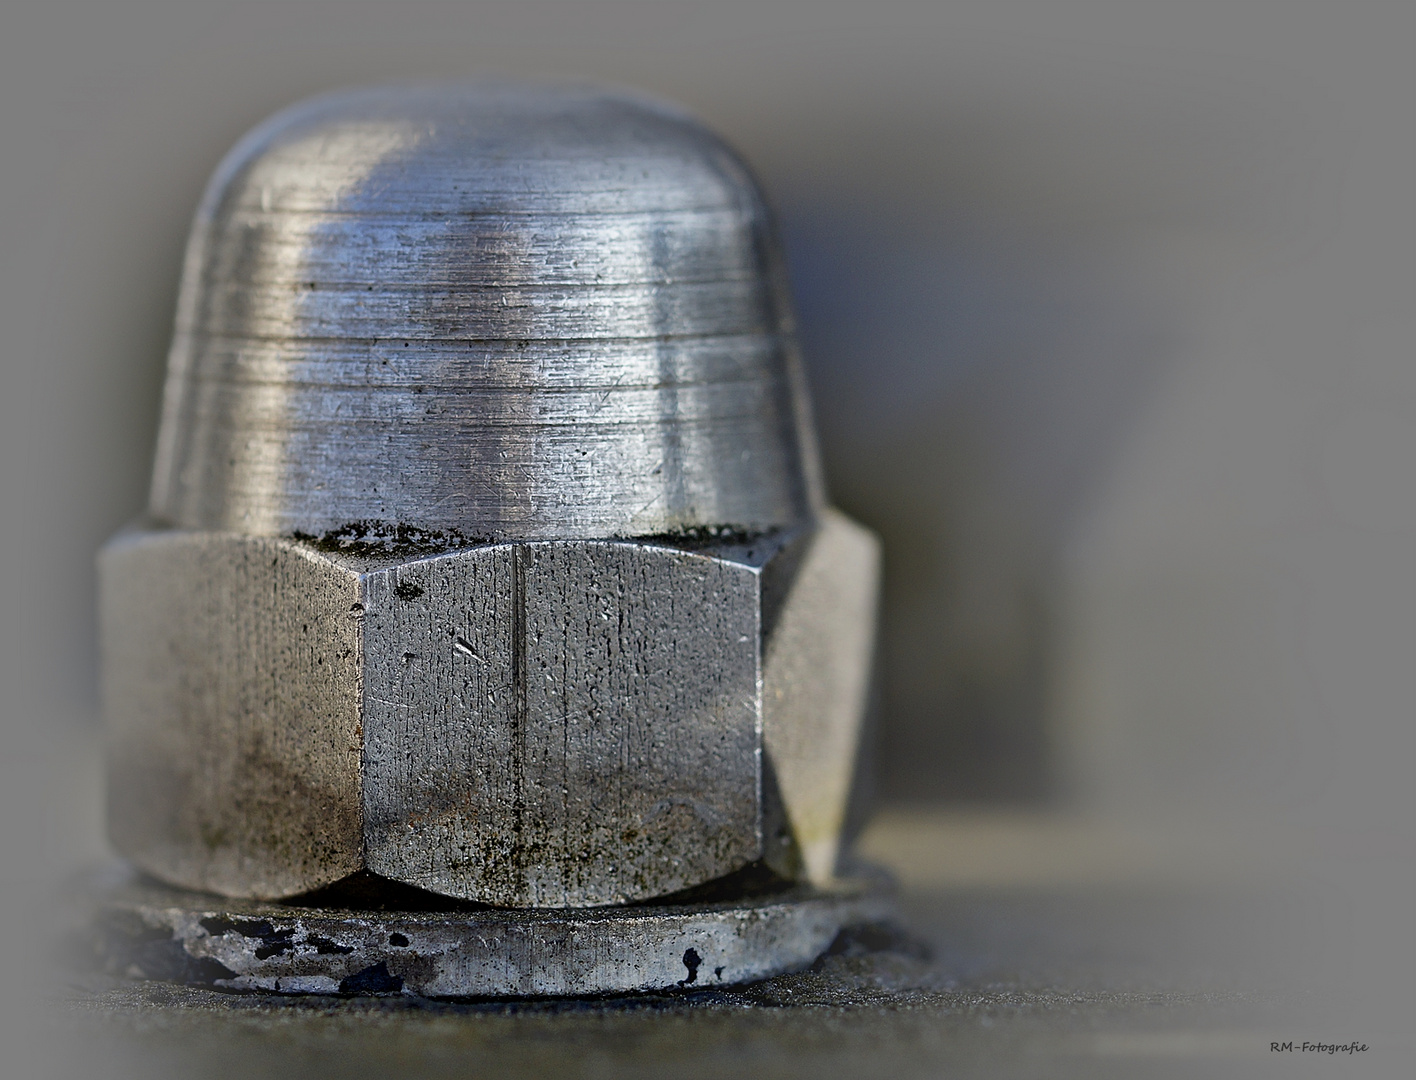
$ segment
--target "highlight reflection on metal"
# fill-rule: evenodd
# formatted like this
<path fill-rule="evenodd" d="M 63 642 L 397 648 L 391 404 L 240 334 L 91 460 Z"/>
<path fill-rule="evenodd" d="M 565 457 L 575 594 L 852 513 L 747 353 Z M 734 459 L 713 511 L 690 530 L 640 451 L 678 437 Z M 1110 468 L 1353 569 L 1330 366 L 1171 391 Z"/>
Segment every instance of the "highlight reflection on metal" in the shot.
<path fill-rule="evenodd" d="M 99 557 L 111 840 L 135 865 L 172 885 L 268 901 L 362 883 L 514 909 L 584 909 L 714 892 L 719 904 L 618 920 L 524 918 L 530 956 L 570 925 L 629 928 L 658 959 L 588 976 L 584 991 L 642 985 L 686 925 L 721 935 L 734 979 L 799 963 L 852 910 L 835 877 L 869 672 L 878 558 L 874 537 L 825 504 L 772 222 L 752 178 L 721 142 L 675 109 L 619 94 L 538 86 L 356 90 L 283 112 L 248 136 L 217 171 L 197 217 L 185 267 L 148 520 L 114 538 Z M 778 924 L 764 939 L 730 929 L 771 911 Z M 185 920 L 184 950 L 212 945 Z M 471 949 L 465 917 L 447 931 Z"/>
<path fill-rule="evenodd" d="M 495 85 L 358 91 L 320 98 L 276 116 L 239 143 L 219 169 L 198 212 L 186 260 L 151 499 L 153 516 L 172 525 L 270 535 L 409 529 L 482 540 L 630 537 L 723 526 L 753 533 L 805 524 L 823 500 L 787 298 L 769 216 L 742 163 L 717 139 L 673 108 L 619 94 Z"/>

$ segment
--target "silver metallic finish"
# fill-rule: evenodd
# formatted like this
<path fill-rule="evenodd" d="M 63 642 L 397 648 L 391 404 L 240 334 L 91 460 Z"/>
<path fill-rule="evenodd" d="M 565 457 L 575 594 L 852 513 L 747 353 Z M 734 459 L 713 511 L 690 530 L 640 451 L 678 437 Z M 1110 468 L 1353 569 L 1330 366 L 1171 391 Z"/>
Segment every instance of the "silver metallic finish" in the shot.
<path fill-rule="evenodd" d="M 110 736 L 110 832 L 116 846 L 142 867 L 170 882 L 232 895 L 279 898 L 319 888 L 361 869 L 445 895 L 519 907 L 587 906 L 648 899 L 714 880 L 761 859 L 785 877 L 830 881 L 855 755 L 871 641 L 876 554 L 871 534 L 831 510 L 812 533 L 693 551 L 631 541 L 553 541 L 484 546 L 401 561 L 321 552 L 306 542 L 182 530 L 134 531 L 114 539 L 100 559 L 104 689 Z"/>
<path fill-rule="evenodd" d="M 888 910 L 880 881 L 841 880 L 828 889 L 799 888 L 770 897 L 729 902 L 534 912 L 483 910 L 443 912 L 352 911 L 236 902 L 213 903 L 211 897 L 131 884 L 108 897 L 101 916 L 101 948 L 113 973 L 243 990 L 262 990 L 288 994 L 390 993 L 436 997 L 539 997 L 723 987 L 806 967 L 829 946 L 842 926 L 879 920 Z"/>
<path fill-rule="evenodd" d="M 362 841 L 359 623 L 352 615 L 360 602 L 358 577 L 320 554 L 284 540 L 157 530 L 119 534 L 105 547 L 99 559 L 101 671 L 108 756 L 108 831 L 113 844 L 141 867 L 174 882 L 238 895 L 283 896 L 360 870 Z"/>
<path fill-rule="evenodd" d="M 724 876 L 761 856 L 759 652 L 759 589 L 755 566 L 646 544 L 562 541 L 488 547 L 398 566 L 366 577 L 363 801 L 367 866 L 377 874 L 446 894 L 525 907 L 584 906 L 651 898 Z"/>
<path fill-rule="evenodd" d="M 823 887 L 833 882 L 869 671 L 878 560 L 875 538 L 825 505 L 777 250 L 764 201 L 739 161 L 716 139 L 671 107 L 602 91 L 485 86 L 363 91 L 322 98 L 279 115 L 244 139 L 217 172 L 196 219 L 182 286 L 148 521 L 113 539 L 100 557 L 103 682 L 109 729 L 110 837 L 137 866 L 172 884 L 246 898 L 289 899 L 360 872 L 454 898 L 523 909 L 570 909 L 652 901 L 752 867 Z"/>
<path fill-rule="evenodd" d="M 430 532 L 483 540 L 629 537 L 716 525 L 754 532 L 806 524 L 822 504 L 820 480 L 773 225 L 745 166 L 718 139 L 673 107 L 616 93 L 551 87 L 487 86 L 359 90 L 318 98 L 277 115 L 240 142 L 217 171 L 197 212 L 184 269 L 151 500 L 153 516 L 181 527 L 317 537 L 349 527 Z"/>
<path fill-rule="evenodd" d="M 769 635 L 764 636 L 762 710 L 763 750 L 773 769 L 787 829 L 803 862 L 798 875 L 818 883 L 830 882 L 835 872 L 869 689 L 879 577 L 879 545 L 873 534 L 829 507 L 800 563 Z"/>

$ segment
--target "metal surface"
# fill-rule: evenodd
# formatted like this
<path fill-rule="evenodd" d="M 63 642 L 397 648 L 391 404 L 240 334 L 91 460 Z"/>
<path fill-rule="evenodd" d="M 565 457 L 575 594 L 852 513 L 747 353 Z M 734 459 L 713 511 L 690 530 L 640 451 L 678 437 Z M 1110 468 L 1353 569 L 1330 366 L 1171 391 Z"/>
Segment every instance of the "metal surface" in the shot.
<path fill-rule="evenodd" d="M 425 531 L 474 539 L 605 538 L 724 526 L 753 533 L 808 523 L 822 504 L 819 473 L 773 227 L 758 190 L 737 156 L 696 122 L 662 103 L 588 89 L 491 85 L 350 91 L 313 100 L 273 117 L 239 143 L 216 172 L 196 217 L 186 260 L 151 500 L 154 517 L 181 526 L 268 535 Z"/>
<path fill-rule="evenodd" d="M 134 531 L 114 539 L 101 558 L 105 688 L 109 721 L 110 831 L 116 845 L 143 868 L 173 883 L 235 895 L 277 898 L 317 889 L 360 869 L 446 895 L 520 907 L 582 906 L 647 899 L 707 882 L 762 860 L 784 878 L 831 880 L 852 773 L 868 670 L 876 554 L 870 534 L 831 510 L 811 535 L 689 551 L 637 542 L 539 542 L 474 548 L 399 561 L 321 552 L 306 542 L 182 530 Z"/>
<path fill-rule="evenodd" d="M 842 926 L 881 919 L 888 907 L 880 880 L 842 880 L 826 891 L 803 886 L 769 896 L 722 902 L 526 912 L 488 909 L 442 911 L 356 910 L 234 902 L 138 882 L 129 882 L 105 898 L 99 918 L 99 949 L 105 966 L 113 973 L 225 989 L 300 994 L 400 994 L 434 997 L 548 997 L 731 986 L 806 967 L 828 947 Z"/>
<path fill-rule="evenodd" d="M 1334 929 L 1327 902 L 1304 883 L 1313 869 L 1313 844 L 1275 845 L 1273 834 L 1253 836 L 1252 858 L 1222 857 L 1215 874 L 1197 875 L 1196 854 L 1233 852 L 1234 837 L 1216 829 L 1201 835 L 1182 829 L 1152 852 L 1117 848 L 1114 825 L 1045 813 L 942 811 L 936 808 L 885 814 L 867 827 L 861 846 L 900 876 L 892 922 L 849 926 L 807 968 L 748 985 L 719 987 L 701 962 L 696 981 L 654 992 L 555 1000 L 432 1000 L 405 993 L 366 995 L 234 993 L 212 987 L 168 930 L 155 926 L 140 943 L 132 920 L 116 940 L 130 945 L 124 959 L 75 947 L 65 985 L 65 1045 L 85 1053 L 54 1076 L 153 1077 L 370 1077 L 645 1078 L 708 1075 L 786 1078 L 869 1077 L 1191 1077 L 1293 1075 L 1295 1056 L 1270 1054 L 1270 1040 L 1365 1041 L 1353 1075 L 1405 1076 L 1412 1043 L 1396 1010 L 1376 1012 L 1340 974 L 1350 937 Z M 249 941 L 272 957 L 295 938 L 277 940 L 275 924 Z M 169 981 L 137 981 L 135 963 Z"/>
<path fill-rule="evenodd" d="M 720 986 L 700 962 L 697 980 L 680 987 L 685 964 L 665 991 L 555 1000 L 432 999 L 411 994 L 233 993 L 204 981 L 168 930 L 153 928 L 144 948 L 132 932 L 120 935 L 163 982 L 134 980 L 108 953 L 106 969 L 69 977 L 65 1044 L 87 1052 L 55 1076 L 162 1077 L 411 1077 L 604 1078 L 709 1075 L 785 1078 L 978 1076 L 987 1078 L 1292 1076 L 1295 1056 L 1270 1054 L 1271 1040 L 1363 1041 L 1371 1047 L 1352 1076 L 1404 1076 L 1411 1044 L 1399 1024 L 1384 1030 L 1350 1001 L 1335 1010 L 1331 967 L 1311 980 L 1313 936 L 1293 946 L 1317 914 L 1293 890 L 1138 890 L 1071 882 L 900 894 L 897 923 L 849 925 L 810 966 L 751 985 Z M 248 943 L 272 954 L 295 939 L 277 940 L 272 922 L 269 945 L 259 932 Z M 925 858 L 925 875 L 948 869 Z"/>
<path fill-rule="evenodd" d="M 825 506 L 771 218 L 749 174 L 719 140 L 674 109 L 628 96 L 581 89 L 487 85 L 359 91 L 317 99 L 276 116 L 236 146 L 212 180 L 194 226 L 179 302 L 149 519 L 113 540 L 100 558 L 104 696 L 109 728 L 110 837 L 137 865 L 169 883 L 236 896 L 279 900 L 331 885 L 356 872 L 475 902 L 538 910 L 650 901 L 754 867 L 782 882 L 833 883 L 869 675 L 878 556 L 873 536 Z"/>

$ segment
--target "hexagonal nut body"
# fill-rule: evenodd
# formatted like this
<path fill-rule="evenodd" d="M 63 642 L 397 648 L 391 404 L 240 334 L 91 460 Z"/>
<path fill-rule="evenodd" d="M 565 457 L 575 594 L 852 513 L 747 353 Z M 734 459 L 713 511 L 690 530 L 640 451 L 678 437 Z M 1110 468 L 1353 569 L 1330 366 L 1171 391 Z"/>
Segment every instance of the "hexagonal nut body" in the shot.
<path fill-rule="evenodd" d="M 829 877 L 849 784 L 869 659 L 876 561 L 873 537 L 832 513 L 808 535 L 690 551 L 637 541 L 552 541 L 494 545 L 399 560 L 357 557 L 298 541 L 194 531 L 132 531 L 114 539 L 100 557 L 104 695 L 109 728 L 109 829 L 115 845 L 145 870 L 176 884 L 238 896 L 281 898 L 320 888 L 359 870 L 454 897 L 507 906 L 576 907 L 649 899 L 710 881 L 761 860 L 788 875 Z"/>

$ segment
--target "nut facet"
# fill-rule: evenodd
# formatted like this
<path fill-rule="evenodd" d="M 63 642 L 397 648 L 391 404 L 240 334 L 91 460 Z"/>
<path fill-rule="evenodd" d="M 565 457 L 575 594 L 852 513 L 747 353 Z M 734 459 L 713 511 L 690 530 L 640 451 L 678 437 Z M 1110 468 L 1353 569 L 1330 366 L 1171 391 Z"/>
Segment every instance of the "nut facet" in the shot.
<path fill-rule="evenodd" d="M 868 662 L 875 554 L 870 535 L 833 512 L 806 538 L 689 551 L 630 541 L 551 541 L 489 546 L 383 564 L 319 551 L 306 542 L 180 530 L 131 532 L 108 545 L 101 566 L 114 842 L 142 866 L 168 881 L 234 895 L 274 898 L 310 891 L 361 869 L 442 894 L 507 906 L 585 906 L 657 897 L 709 881 L 764 859 L 785 875 L 829 879 L 849 784 Z M 792 573 L 769 633 L 763 634 L 764 596 L 780 573 Z"/>
<path fill-rule="evenodd" d="M 740 162 L 715 138 L 671 107 L 597 91 L 490 86 L 362 91 L 320 99 L 276 117 L 246 137 L 218 171 L 198 213 L 184 271 L 148 522 L 116 537 L 99 558 L 112 840 L 141 867 L 171 883 L 243 897 L 288 898 L 363 871 L 453 897 L 518 908 L 595 906 L 666 896 L 760 863 L 786 878 L 828 881 L 834 868 L 869 670 L 877 557 L 873 537 L 825 506 L 780 262 L 766 205 Z"/>

